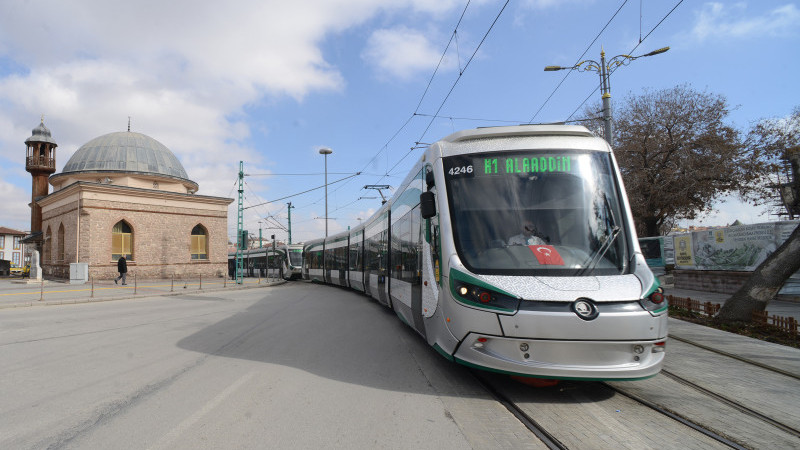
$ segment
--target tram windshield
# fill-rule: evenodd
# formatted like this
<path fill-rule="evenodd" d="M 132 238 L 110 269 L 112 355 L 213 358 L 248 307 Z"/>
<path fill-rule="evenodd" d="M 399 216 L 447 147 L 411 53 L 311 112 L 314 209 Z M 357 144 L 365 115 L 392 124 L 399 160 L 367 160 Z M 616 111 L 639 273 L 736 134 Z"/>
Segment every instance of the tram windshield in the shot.
<path fill-rule="evenodd" d="M 628 247 L 623 210 L 609 154 L 591 151 L 544 151 L 538 150 L 462 155 L 444 158 L 444 167 L 451 218 L 457 252 L 468 269 L 480 274 L 568 276 L 609 275 L 627 272 Z"/>
<path fill-rule="evenodd" d="M 302 249 L 288 249 L 288 255 L 290 264 L 294 266 L 298 266 L 298 267 L 302 265 Z"/>

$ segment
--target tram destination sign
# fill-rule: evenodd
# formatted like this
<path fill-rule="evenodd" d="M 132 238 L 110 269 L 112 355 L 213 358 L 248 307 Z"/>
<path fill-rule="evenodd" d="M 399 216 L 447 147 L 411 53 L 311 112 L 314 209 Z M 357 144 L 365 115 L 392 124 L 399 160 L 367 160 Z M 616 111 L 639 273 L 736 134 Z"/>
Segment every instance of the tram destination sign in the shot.
<path fill-rule="evenodd" d="M 457 156 L 449 157 L 444 160 L 444 168 L 447 178 L 471 178 L 476 177 L 545 173 L 572 173 L 574 165 L 573 155 L 550 153 L 542 154 L 520 153 L 512 154 L 489 154 Z"/>

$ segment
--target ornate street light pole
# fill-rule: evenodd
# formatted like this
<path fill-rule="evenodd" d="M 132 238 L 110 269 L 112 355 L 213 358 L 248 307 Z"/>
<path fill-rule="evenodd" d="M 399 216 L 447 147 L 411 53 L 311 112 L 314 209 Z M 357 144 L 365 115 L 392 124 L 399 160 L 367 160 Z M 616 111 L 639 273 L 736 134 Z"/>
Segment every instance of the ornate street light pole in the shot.
<path fill-rule="evenodd" d="M 663 53 L 669 50 L 669 47 L 664 47 L 639 56 L 634 56 L 623 54 L 615 56 L 606 61 L 605 56 L 605 52 L 601 48 L 601 60 L 599 63 L 592 60 L 584 60 L 571 67 L 553 66 L 545 66 L 544 71 L 555 71 L 567 69 L 581 71 L 595 71 L 600 75 L 603 110 L 604 132 L 605 138 L 609 145 L 613 146 L 613 123 L 610 100 L 611 96 L 610 91 L 610 81 L 609 77 L 610 73 L 618 67 L 623 65 L 627 65 L 632 61 L 639 58 L 651 56 Z"/>

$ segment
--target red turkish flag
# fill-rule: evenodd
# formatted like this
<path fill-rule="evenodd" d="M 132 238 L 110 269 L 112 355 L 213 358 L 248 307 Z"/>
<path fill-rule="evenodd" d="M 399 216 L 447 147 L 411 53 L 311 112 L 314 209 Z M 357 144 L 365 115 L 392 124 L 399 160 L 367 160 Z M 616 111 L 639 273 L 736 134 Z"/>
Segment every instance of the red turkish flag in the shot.
<path fill-rule="evenodd" d="M 565 264 L 562 258 L 553 245 L 529 245 L 528 247 L 533 253 L 539 263 L 543 265 L 559 265 L 563 266 Z"/>

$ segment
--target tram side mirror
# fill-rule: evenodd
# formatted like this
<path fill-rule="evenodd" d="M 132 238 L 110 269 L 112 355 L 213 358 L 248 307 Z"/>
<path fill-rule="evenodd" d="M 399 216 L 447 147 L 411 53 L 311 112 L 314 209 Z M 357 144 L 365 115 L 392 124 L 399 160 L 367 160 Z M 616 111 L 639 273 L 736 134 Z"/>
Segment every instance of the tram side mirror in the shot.
<path fill-rule="evenodd" d="M 432 171 L 428 171 L 425 176 L 427 188 L 429 191 L 431 187 L 435 185 L 435 179 Z"/>
<path fill-rule="evenodd" d="M 427 191 L 420 194 L 420 209 L 421 215 L 423 219 L 429 219 L 435 216 L 436 214 L 435 196 L 434 196 L 433 192 Z"/>

